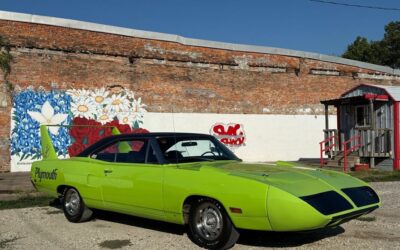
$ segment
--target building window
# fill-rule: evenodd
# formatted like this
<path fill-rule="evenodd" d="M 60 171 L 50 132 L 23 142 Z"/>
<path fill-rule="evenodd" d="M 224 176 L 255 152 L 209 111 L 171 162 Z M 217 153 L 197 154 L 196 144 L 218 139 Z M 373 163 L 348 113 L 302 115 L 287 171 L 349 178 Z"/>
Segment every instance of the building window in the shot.
<path fill-rule="evenodd" d="M 364 105 L 362 106 L 357 106 L 356 109 L 356 126 L 359 127 L 365 127 L 370 126 L 370 110 L 369 105 Z"/>

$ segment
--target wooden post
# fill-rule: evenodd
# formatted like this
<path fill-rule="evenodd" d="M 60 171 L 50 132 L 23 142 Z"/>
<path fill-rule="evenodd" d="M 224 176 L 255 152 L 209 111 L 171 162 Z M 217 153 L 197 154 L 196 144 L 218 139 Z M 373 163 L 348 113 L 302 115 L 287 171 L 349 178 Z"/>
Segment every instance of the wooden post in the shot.
<path fill-rule="evenodd" d="M 374 104 L 372 99 L 369 100 L 370 114 L 371 133 L 371 143 L 370 162 L 370 168 L 375 168 L 375 157 L 374 159 L 375 153 L 375 127 L 376 129 L 375 120 L 376 120 L 374 114 Z"/>
<path fill-rule="evenodd" d="M 394 101 L 393 104 L 394 127 L 393 128 L 393 158 L 394 156 L 393 165 L 393 169 L 396 170 L 400 170 L 400 102 Z"/>
<path fill-rule="evenodd" d="M 341 117 L 341 113 L 340 111 L 341 107 L 339 104 L 337 107 L 336 105 L 337 113 L 337 125 L 335 143 L 336 144 L 335 151 L 340 151 L 340 145 L 342 141 L 341 138 L 341 134 L 340 129 L 341 125 L 340 123 Z"/>
<path fill-rule="evenodd" d="M 329 128 L 329 111 L 328 106 L 329 105 L 325 104 L 325 129 L 328 130 Z"/>

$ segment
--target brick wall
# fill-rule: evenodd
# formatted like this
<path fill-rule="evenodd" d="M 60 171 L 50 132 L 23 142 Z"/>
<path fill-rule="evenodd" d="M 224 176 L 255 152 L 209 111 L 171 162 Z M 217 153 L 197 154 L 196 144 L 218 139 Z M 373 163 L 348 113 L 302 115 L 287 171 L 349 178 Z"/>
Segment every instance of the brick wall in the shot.
<path fill-rule="evenodd" d="M 382 84 L 400 84 L 400 76 L 388 76 L 376 71 L 345 65 L 289 56 L 245 52 L 189 46 L 171 42 L 153 40 L 38 24 L 0 20 L 0 36 L 6 39 L 11 47 L 13 59 L 8 80 L 17 88 L 25 88 L 29 86 L 61 89 L 99 87 L 109 84 L 119 84 L 136 92 L 148 106 L 147 111 L 152 112 L 240 113 L 255 114 L 322 114 L 323 108 L 318 101 L 336 97 L 345 91 L 361 83 Z M 8 156 L 8 140 L 10 133 L 10 122 L 11 96 L 3 86 L 0 92 L 7 94 L 8 106 L 0 108 L 0 156 L 0 170 L 7 170 Z"/>

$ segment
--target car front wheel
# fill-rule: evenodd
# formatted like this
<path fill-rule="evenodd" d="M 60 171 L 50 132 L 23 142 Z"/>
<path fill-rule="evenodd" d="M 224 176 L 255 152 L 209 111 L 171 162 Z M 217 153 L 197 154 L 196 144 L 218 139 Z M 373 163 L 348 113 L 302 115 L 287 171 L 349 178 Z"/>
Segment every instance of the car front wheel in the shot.
<path fill-rule="evenodd" d="M 72 188 L 69 188 L 65 190 L 62 201 L 63 208 L 64 214 L 68 221 L 76 223 L 76 222 L 80 222 L 85 221 L 91 218 L 92 214 L 92 211 L 88 208 L 85 205 L 80 195 L 76 189 Z"/>
<path fill-rule="evenodd" d="M 191 206 L 189 213 L 188 234 L 193 242 L 201 247 L 209 249 L 229 249 L 234 245 L 239 237 L 239 235 L 222 206 L 217 201 L 206 198 L 201 198 Z"/>

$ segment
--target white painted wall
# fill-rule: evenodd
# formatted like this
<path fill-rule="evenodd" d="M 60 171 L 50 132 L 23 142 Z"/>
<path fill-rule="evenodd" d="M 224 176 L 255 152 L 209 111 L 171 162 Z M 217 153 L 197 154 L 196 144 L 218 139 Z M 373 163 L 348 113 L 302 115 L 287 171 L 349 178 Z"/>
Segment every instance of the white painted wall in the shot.
<path fill-rule="evenodd" d="M 325 126 L 325 116 L 303 115 L 251 115 L 238 114 L 184 113 L 145 113 L 143 127 L 152 132 L 187 132 L 204 133 L 209 134 L 212 126 L 217 123 L 235 123 L 242 124 L 245 132 L 246 138 L 245 145 L 233 149 L 236 155 L 245 161 L 251 162 L 285 160 L 289 161 L 296 160 L 300 158 L 319 158 L 319 143 L 323 138 L 323 130 Z M 32 160 L 28 159 L 20 161 L 19 157 L 11 156 L 11 171 L 30 171 Z M 336 128 L 336 116 L 329 116 L 330 128 Z"/>
<path fill-rule="evenodd" d="M 146 113 L 144 119 L 144 127 L 152 132 L 184 132 L 209 133 L 211 127 L 216 123 L 238 123 L 243 125 L 246 135 L 246 145 L 237 148 L 234 151 L 236 155 L 246 161 L 256 162 L 257 161 L 296 160 L 300 158 L 319 158 L 319 143 L 323 138 L 323 130 L 325 127 L 325 116 L 303 115 L 270 115 L 218 114 L 186 113 Z M 329 116 L 330 129 L 336 128 L 336 116 Z"/>

